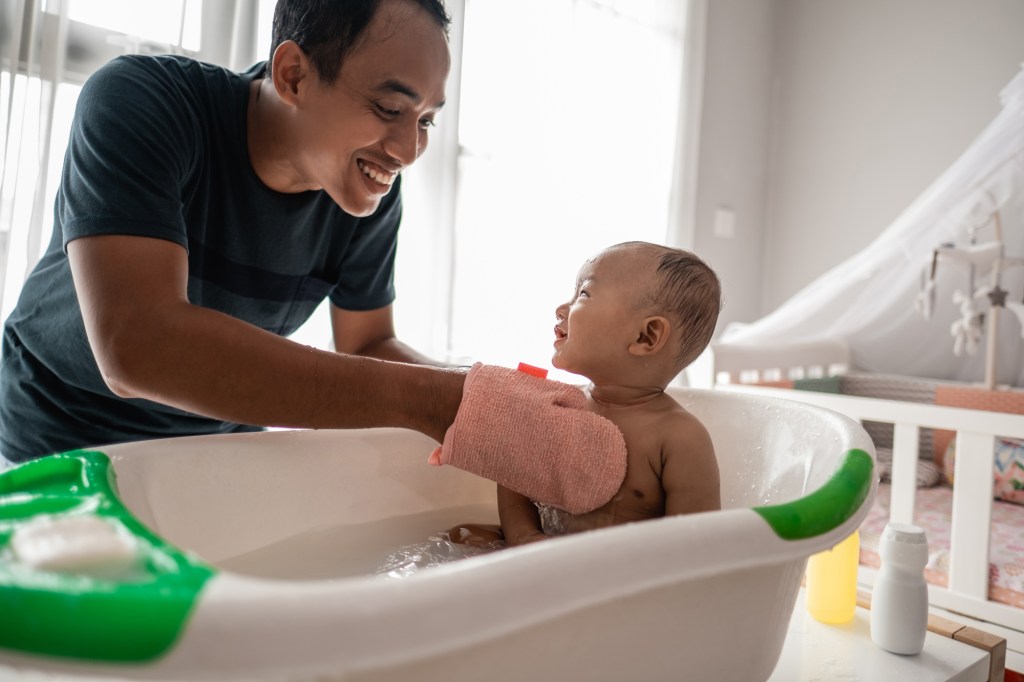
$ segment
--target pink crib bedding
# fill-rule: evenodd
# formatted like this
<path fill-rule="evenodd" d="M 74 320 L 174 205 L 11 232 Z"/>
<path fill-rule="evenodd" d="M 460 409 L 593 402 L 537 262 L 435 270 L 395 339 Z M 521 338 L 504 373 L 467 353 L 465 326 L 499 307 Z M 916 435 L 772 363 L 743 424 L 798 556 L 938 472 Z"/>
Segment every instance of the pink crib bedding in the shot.
<path fill-rule="evenodd" d="M 992 531 L 990 539 L 989 570 L 990 580 L 989 599 L 1024 609 L 1024 506 L 994 500 L 992 514 Z M 948 585 L 951 509 L 952 505 L 952 488 L 942 485 L 930 488 L 918 488 L 916 492 L 914 523 L 926 531 L 929 544 L 929 562 L 924 572 L 929 583 L 944 587 Z M 860 528 L 861 538 L 860 563 L 877 569 L 881 563 L 878 554 L 879 539 L 889 517 L 890 485 L 881 483 L 872 509 Z"/>

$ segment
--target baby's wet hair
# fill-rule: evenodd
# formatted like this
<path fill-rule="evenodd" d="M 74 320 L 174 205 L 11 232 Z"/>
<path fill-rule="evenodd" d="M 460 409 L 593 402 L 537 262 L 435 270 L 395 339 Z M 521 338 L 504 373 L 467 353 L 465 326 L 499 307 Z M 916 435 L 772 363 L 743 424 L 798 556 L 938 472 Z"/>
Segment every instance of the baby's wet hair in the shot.
<path fill-rule="evenodd" d="M 686 250 L 645 242 L 636 241 L 619 244 L 611 248 L 630 247 L 642 247 L 651 249 L 657 264 L 658 283 L 649 293 L 648 302 L 671 317 L 680 328 L 680 337 L 676 360 L 679 371 L 691 364 L 709 344 L 715 330 L 721 307 L 721 285 L 716 273 L 701 258 Z"/>
<path fill-rule="evenodd" d="M 692 363 L 705 349 L 713 336 L 721 308 L 721 285 L 716 273 L 701 259 L 693 253 L 679 249 L 668 249 L 660 258 L 658 269 L 662 285 L 656 295 L 660 297 L 663 304 L 673 313 L 681 327 L 680 346 L 677 359 L 681 370 Z"/>

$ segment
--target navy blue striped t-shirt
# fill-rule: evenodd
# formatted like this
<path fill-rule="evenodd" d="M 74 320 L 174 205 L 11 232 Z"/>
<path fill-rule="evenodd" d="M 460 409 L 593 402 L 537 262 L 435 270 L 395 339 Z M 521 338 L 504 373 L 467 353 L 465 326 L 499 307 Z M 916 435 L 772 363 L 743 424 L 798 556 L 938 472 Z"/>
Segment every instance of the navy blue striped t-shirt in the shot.
<path fill-rule="evenodd" d="M 66 253 L 67 242 L 80 237 L 108 234 L 148 236 L 172 241 L 187 249 L 189 266 L 188 295 L 192 304 L 218 310 L 281 336 L 293 333 L 325 298 L 346 310 L 374 310 L 394 301 L 393 270 L 401 212 L 400 178 L 372 216 L 360 219 L 347 214 L 322 190 L 284 195 L 265 186 L 252 169 L 247 150 L 246 115 L 251 81 L 262 76 L 262 64 L 243 74 L 177 56 L 129 56 L 117 58 L 95 73 L 84 85 L 76 109 L 55 206 L 54 232 L 46 253 L 27 280 L 15 310 L 5 323 L 0 371 L 0 455 L 17 461 L 73 448 L 158 437 L 251 430 L 255 427 L 214 420 L 142 399 L 119 399 L 105 385 L 87 341 Z"/>

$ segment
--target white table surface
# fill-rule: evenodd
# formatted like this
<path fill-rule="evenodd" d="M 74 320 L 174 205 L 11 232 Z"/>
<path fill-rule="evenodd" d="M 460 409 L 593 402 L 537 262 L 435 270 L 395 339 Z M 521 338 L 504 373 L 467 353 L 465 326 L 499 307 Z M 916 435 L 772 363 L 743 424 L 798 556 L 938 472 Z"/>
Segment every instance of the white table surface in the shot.
<path fill-rule="evenodd" d="M 781 656 L 769 682 L 876 682 L 884 680 L 897 680 L 904 682 L 987 682 L 989 678 L 989 655 L 986 651 L 928 631 L 923 652 L 913 656 L 893 654 L 876 646 L 870 639 L 870 612 L 858 606 L 854 619 L 845 625 L 825 625 L 816 620 L 805 610 L 804 589 L 800 589 Z"/>

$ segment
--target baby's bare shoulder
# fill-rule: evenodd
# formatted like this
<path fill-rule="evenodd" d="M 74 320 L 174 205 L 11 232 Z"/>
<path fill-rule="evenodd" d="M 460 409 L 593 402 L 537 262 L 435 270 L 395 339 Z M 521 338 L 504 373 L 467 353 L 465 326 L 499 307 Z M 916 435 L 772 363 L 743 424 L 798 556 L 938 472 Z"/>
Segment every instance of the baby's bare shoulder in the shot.
<path fill-rule="evenodd" d="M 681 406 L 676 403 L 660 415 L 658 431 L 661 437 L 663 463 L 668 467 L 674 462 L 676 468 L 683 468 L 691 471 L 712 468 L 717 469 L 717 459 L 709 432 L 701 420 Z"/>
<path fill-rule="evenodd" d="M 684 408 L 670 396 L 664 395 L 664 405 L 658 410 L 659 422 L 659 429 L 670 442 L 678 442 L 678 438 L 689 436 L 710 442 L 710 437 L 704 424 L 693 414 Z"/>
<path fill-rule="evenodd" d="M 643 404 L 608 411 L 604 414 L 618 426 L 626 441 L 629 463 L 622 489 L 625 494 L 616 496 L 613 513 L 618 518 L 645 518 L 666 514 L 677 514 L 716 509 L 720 507 L 717 459 L 708 431 L 697 417 L 686 410 L 667 394 Z M 650 505 L 651 500 L 657 500 L 657 509 Z M 641 507 L 643 514 L 636 513 Z"/>

